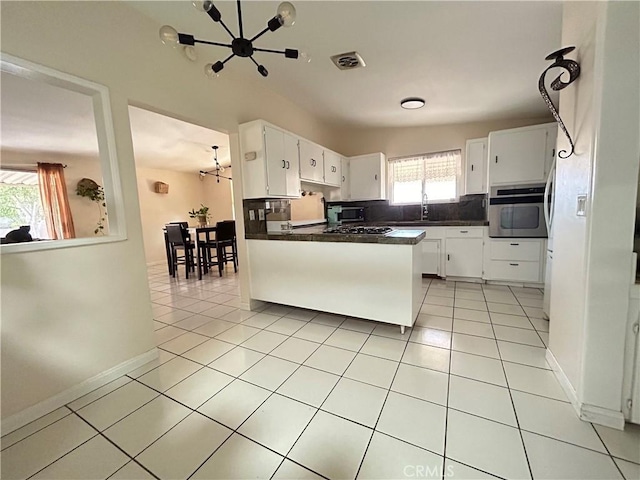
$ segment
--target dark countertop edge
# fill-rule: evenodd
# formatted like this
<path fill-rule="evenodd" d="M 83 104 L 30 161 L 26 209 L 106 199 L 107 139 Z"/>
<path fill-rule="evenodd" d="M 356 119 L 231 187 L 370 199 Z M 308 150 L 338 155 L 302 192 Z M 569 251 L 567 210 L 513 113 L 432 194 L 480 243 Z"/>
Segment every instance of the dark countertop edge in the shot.
<path fill-rule="evenodd" d="M 393 227 L 410 226 L 415 227 L 444 226 L 488 226 L 490 222 L 482 220 L 456 220 L 434 221 L 425 220 L 427 221 L 416 220 L 414 221 L 406 221 L 366 222 L 366 225 L 377 226 L 389 226 Z"/>
<path fill-rule="evenodd" d="M 317 242 L 352 243 L 369 243 L 399 245 L 418 245 L 425 237 L 426 233 L 422 232 L 412 237 L 402 236 L 356 235 L 331 234 L 317 233 L 276 233 L 249 233 L 245 234 L 245 239 L 258 240 L 306 241 Z"/>

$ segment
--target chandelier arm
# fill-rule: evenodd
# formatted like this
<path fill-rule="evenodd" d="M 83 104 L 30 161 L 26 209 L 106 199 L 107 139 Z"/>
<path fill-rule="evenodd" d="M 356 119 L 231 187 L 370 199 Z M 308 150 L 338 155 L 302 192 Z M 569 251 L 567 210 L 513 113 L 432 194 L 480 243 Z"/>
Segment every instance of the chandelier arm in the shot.
<path fill-rule="evenodd" d="M 194 39 L 194 43 L 199 43 L 208 45 L 219 46 L 223 47 L 232 48 L 232 46 L 231 44 L 227 44 L 216 42 L 207 41 L 203 40 Z"/>
<path fill-rule="evenodd" d="M 250 41 L 253 42 L 269 31 L 271 30 L 269 29 L 271 28 L 267 27 L 266 28 L 257 34 L 252 38 L 251 37 Z"/>
<path fill-rule="evenodd" d="M 228 33 L 231 37 L 232 39 L 236 39 L 236 37 L 233 33 L 226 25 L 221 18 L 219 21 L 218 21 Z"/>
<path fill-rule="evenodd" d="M 239 25 L 239 37 L 244 39 L 243 34 L 243 26 L 242 17 L 241 4 L 241 0 L 237 0 L 238 23 Z"/>
<path fill-rule="evenodd" d="M 224 64 L 228 62 L 228 61 L 234 57 L 235 57 L 235 55 L 233 52 L 232 54 L 228 56 L 225 60 L 222 61 L 222 64 Z M 217 158 L 216 161 L 217 163 Z"/>
<path fill-rule="evenodd" d="M 260 66 L 257 62 L 253 57 L 254 56 L 249 56 L 251 57 L 247 57 L 258 67 Z"/>
<path fill-rule="evenodd" d="M 215 175 L 217 174 L 210 171 L 200 171 L 199 173 L 203 175 L 209 175 L 230 180 L 232 180 L 232 178 L 221 175 Z"/>
<path fill-rule="evenodd" d="M 258 48 L 254 47 L 254 51 L 270 53 L 273 53 L 285 55 L 285 51 L 283 49 L 282 51 L 278 50 L 268 49 Z"/>

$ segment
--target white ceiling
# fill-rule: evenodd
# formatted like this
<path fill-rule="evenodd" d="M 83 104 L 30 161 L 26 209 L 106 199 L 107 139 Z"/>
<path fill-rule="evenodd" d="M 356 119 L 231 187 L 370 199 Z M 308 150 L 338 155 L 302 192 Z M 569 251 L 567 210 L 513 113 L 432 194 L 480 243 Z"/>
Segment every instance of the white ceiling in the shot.
<path fill-rule="evenodd" d="M 1 86 L 1 123 L 0 148 L 8 150 L 93 156 L 98 154 L 98 146 L 91 97 L 41 82 L 2 72 L 0 78 Z M 211 145 L 219 145 L 218 158 L 222 166 L 230 166 L 228 135 L 142 109 L 129 107 L 136 164 L 143 167 L 192 172 L 212 169 L 214 164 Z"/>
<path fill-rule="evenodd" d="M 22 150 L 37 152 L 68 153 L 83 155 L 97 155 L 98 145 L 91 97 L 34 80 L 2 72 L 0 76 L 1 88 L 1 126 L 0 145 L 3 149 Z"/>
<path fill-rule="evenodd" d="M 266 53 L 256 53 L 255 58 L 271 72 L 266 80 L 259 76 L 249 59 L 235 58 L 226 64 L 222 74 L 231 76 L 250 75 L 275 91 L 335 125 L 350 125 L 366 127 L 413 126 L 541 116 L 549 113 L 537 90 L 537 78 L 548 64 L 543 57 L 561 46 L 562 3 L 558 2 L 534 1 L 501 2 L 411 1 L 298 1 L 294 2 L 298 13 L 296 25 L 264 35 L 255 46 L 275 49 L 296 48 L 309 51 L 313 58 L 309 64 Z M 229 39 L 225 31 L 205 14 L 195 10 L 188 1 L 127 2 L 156 21 L 158 25 L 170 24 L 181 32 L 194 34 L 196 38 L 226 43 Z M 275 12 L 278 2 L 266 1 L 243 1 L 245 36 L 250 36 L 262 29 Z M 357 50 L 367 63 L 366 68 L 341 72 L 329 60 L 330 55 Z M 228 49 L 197 44 L 198 62 L 203 65 L 227 57 Z M 217 1 L 216 5 L 230 29 L 237 31 L 236 3 L 232 1 Z M 416 111 L 407 111 L 399 108 L 399 101 L 406 96 L 420 96 L 426 99 L 427 107 Z"/>
<path fill-rule="evenodd" d="M 218 153 L 218 161 L 224 167 L 230 166 L 229 141 L 229 135 L 139 108 L 130 106 L 129 111 L 136 165 L 142 167 L 191 172 L 196 172 L 200 170 L 211 170 L 215 165 L 213 151 L 211 147 L 215 145 L 219 146 Z"/>

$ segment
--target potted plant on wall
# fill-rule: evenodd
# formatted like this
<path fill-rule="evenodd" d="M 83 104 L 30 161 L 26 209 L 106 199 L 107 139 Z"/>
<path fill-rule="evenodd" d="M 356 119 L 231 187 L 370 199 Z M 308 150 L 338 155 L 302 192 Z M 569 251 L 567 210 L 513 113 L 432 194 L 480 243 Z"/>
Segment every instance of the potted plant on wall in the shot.
<path fill-rule="evenodd" d="M 104 235 L 104 231 L 107 213 L 105 210 L 106 206 L 103 187 L 102 187 L 91 179 L 84 178 L 77 182 L 76 191 L 77 195 L 88 198 L 92 201 L 96 203 L 99 211 L 99 218 L 94 234 L 99 235 Z"/>
<path fill-rule="evenodd" d="M 207 226 L 208 222 L 209 212 L 209 207 L 205 206 L 201 203 L 201 208 L 197 210 L 193 209 L 189 212 L 190 218 L 196 218 L 199 227 L 203 227 Z"/>

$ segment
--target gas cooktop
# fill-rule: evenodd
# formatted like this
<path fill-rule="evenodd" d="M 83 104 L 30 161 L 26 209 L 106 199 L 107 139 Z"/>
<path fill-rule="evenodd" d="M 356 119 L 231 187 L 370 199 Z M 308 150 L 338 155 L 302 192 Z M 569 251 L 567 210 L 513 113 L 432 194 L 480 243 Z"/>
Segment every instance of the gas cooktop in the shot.
<path fill-rule="evenodd" d="M 324 230 L 324 233 L 335 234 L 367 235 L 384 235 L 394 230 L 389 227 L 351 227 L 343 226 L 341 227 L 332 228 Z"/>

